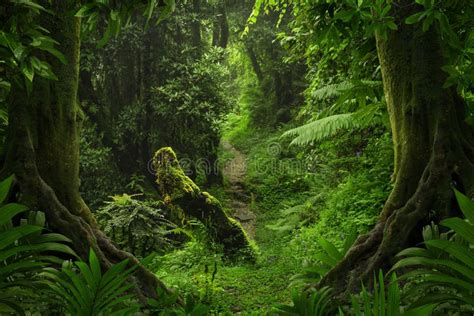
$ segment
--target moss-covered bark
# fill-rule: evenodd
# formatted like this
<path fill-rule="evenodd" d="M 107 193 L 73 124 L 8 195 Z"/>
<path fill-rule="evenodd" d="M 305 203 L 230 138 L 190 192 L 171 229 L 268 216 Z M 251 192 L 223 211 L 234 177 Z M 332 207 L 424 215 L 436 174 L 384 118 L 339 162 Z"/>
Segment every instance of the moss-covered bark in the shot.
<path fill-rule="evenodd" d="M 186 215 L 200 220 L 209 230 L 211 236 L 214 241 L 223 245 L 224 254 L 228 257 L 234 258 L 243 257 L 251 260 L 255 259 L 255 254 L 244 230 L 236 220 L 228 217 L 219 201 L 207 192 L 203 192 L 184 172 L 181 168 L 175 153 L 170 147 L 164 147 L 157 151 L 153 158 L 153 162 L 157 177 L 157 181 L 163 200 L 178 212 L 181 212 Z"/>
<path fill-rule="evenodd" d="M 80 42 L 80 19 L 74 17 L 72 13 L 77 9 L 78 1 L 52 1 L 55 15 L 45 14 L 41 24 L 51 31 L 51 36 L 60 43 L 60 49 L 67 59 L 66 65 L 51 57 L 45 56 L 59 80 L 51 81 L 35 78 L 33 90 L 29 95 L 18 86 L 13 87 L 9 107 L 9 123 L 7 135 L 5 163 L 1 173 L 2 177 L 15 173 L 21 201 L 34 209 L 40 210 L 46 213 L 48 225 L 53 230 L 70 238 L 76 251 L 83 259 L 87 259 L 90 247 L 94 249 L 104 269 L 117 262 L 128 258 L 132 264 L 136 264 L 140 266 L 133 278 L 136 284 L 136 292 L 144 301 L 148 297 L 156 297 L 156 287 L 165 287 L 154 275 L 142 266 L 132 255 L 118 249 L 114 245 L 99 229 L 93 216 L 79 194 L 79 135 L 81 116 L 76 98 L 78 86 Z"/>
<path fill-rule="evenodd" d="M 377 49 L 382 71 L 385 95 L 391 124 L 395 156 L 394 187 L 384 207 L 379 221 L 371 232 L 359 237 L 344 259 L 322 279 L 319 285 L 330 285 L 336 288 L 337 292 L 352 291 L 360 287 L 361 282 L 370 279 L 378 268 L 389 268 L 394 262 L 395 256 L 400 250 L 415 244 L 421 240 L 421 228 L 431 221 L 437 221 L 455 211 L 455 203 L 452 190 L 453 185 L 470 196 L 474 196 L 474 130 L 465 123 L 465 105 L 454 89 L 443 89 L 446 75 L 441 68 L 444 64 L 440 35 L 435 26 L 424 33 L 418 25 L 406 25 L 402 21 L 417 10 L 416 6 L 399 3 L 394 12 L 399 22 L 399 29 L 390 33 L 387 40 L 377 35 Z"/>

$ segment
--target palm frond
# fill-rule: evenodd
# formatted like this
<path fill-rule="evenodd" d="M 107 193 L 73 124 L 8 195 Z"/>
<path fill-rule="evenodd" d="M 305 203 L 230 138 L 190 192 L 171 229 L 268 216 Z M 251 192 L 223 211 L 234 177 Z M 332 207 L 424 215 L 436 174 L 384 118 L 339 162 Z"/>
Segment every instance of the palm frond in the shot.
<path fill-rule="evenodd" d="M 50 290 L 63 304 L 71 315 L 127 315 L 139 311 L 139 305 L 134 302 L 136 299 L 134 295 L 130 294 L 125 294 L 133 285 L 128 283 L 128 279 L 137 267 L 127 268 L 128 260 L 125 260 L 112 266 L 103 274 L 100 265 L 99 260 L 92 248 L 90 251 L 88 264 L 84 262 L 78 261 L 73 264 L 69 262 L 64 263 L 61 270 L 49 269 L 42 274 L 51 282 L 48 283 Z"/>
<path fill-rule="evenodd" d="M 40 272 L 52 263 L 56 263 L 61 260 L 54 256 L 41 255 L 41 252 L 60 252 L 73 256 L 77 256 L 66 243 L 71 241 L 67 238 L 58 234 L 43 234 L 44 214 L 40 212 L 30 212 L 28 218 L 21 220 L 20 226 L 13 226 L 12 221 L 13 217 L 26 212 L 28 208 L 20 204 L 11 203 L 0 206 L 0 314 L 14 312 L 18 314 L 24 314 L 25 298 L 35 297 L 38 289 L 42 287 L 42 283 L 39 277 Z M 0 202 L 5 201 L 10 189 L 13 177 L 10 177 L 0 183 Z"/>

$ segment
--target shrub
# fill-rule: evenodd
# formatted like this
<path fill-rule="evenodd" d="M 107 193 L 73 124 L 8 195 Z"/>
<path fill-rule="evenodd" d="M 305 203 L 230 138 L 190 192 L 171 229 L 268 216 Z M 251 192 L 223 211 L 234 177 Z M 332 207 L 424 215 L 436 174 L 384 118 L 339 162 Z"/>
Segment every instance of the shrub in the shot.
<path fill-rule="evenodd" d="M 171 215 L 170 212 L 163 202 L 144 201 L 140 201 L 134 198 L 134 196 L 125 194 L 112 197 L 112 201 L 106 202 L 106 205 L 97 211 L 96 216 L 99 223 L 102 227 L 104 232 L 118 244 L 123 249 L 137 255 L 145 257 L 152 252 L 157 252 L 162 253 L 171 248 L 178 241 L 183 240 L 182 230 L 178 229 L 177 225 L 168 219 Z"/>

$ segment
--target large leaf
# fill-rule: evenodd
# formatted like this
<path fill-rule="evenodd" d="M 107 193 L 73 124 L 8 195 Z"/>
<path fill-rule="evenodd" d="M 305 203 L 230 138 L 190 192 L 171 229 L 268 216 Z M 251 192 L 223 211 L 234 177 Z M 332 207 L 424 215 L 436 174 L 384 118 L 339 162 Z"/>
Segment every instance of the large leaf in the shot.
<path fill-rule="evenodd" d="M 9 223 L 13 217 L 23 212 L 24 212 L 28 209 L 26 206 L 19 204 L 14 203 L 10 203 L 0 207 L 0 226 Z"/>
<path fill-rule="evenodd" d="M 0 203 L 3 203 L 5 200 L 10 189 L 13 179 L 13 175 L 0 182 Z"/>
<path fill-rule="evenodd" d="M 454 190 L 456 198 L 461 210 L 466 218 L 468 219 L 470 223 L 474 225 L 474 202 L 472 201 L 466 196 L 457 190 L 455 188 Z"/>

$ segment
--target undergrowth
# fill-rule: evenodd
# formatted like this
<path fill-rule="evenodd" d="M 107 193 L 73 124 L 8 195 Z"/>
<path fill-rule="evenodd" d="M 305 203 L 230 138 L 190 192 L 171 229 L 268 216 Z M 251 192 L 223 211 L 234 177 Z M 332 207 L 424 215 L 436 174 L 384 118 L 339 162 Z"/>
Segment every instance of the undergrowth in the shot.
<path fill-rule="evenodd" d="M 252 124 L 246 111 L 230 115 L 222 137 L 247 156 L 246 188 L 250 196 L 250 208 L 257 215 L 256 230 L 256 242 L 261 252 L 255 265 L 226 262 L 198 236 L 188 243 L 185 247 L 155 259 L 153 265 L 157 275 L 167 284 L 178 287 L 182 292 L 199 293 L 200 300 L 211 305 L 213 311 L 223 315 L 241 313 L 247 315 L 260 315 L 270 313 L 276 304 L 288 302 L 291 296 L 289 285 L 293 276 L 303 271 L 305 265 L 314 261 L 314 257 L 321 249 L 317 240 L 322 237 L 340 247 L 353 228 L 360 233 L 367 231 L 375 222 L 390 189 L 390 173 L 392 169 L 392 155 L 390 137 L 384 130 L 349 132 L 342 133 L 337 137 L 303 150 L 289 145 L 289 141 L 281 138 L 282 133 L 292 126 L 284 126 L 274 129 L 259 129 Z M 224 187 L 213 187 L 209 189 L 229 209 L 231 203 Z M 219 152 L 221 161 L 232 159 L 232 154 L 221 148 Z"/>

